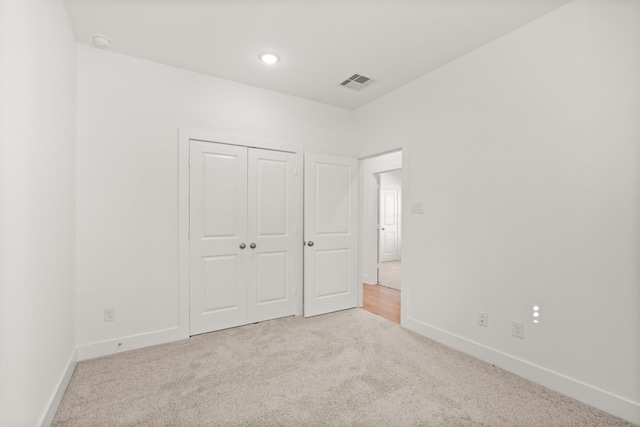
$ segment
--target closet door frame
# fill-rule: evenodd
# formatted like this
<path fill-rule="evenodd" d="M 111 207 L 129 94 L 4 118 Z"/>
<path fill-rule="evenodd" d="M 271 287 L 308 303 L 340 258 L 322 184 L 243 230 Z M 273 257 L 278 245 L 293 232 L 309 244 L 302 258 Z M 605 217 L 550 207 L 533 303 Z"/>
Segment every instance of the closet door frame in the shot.
<path fill-rule="evenodd" d="M 189 249 L 189 153 L 190 140 L 194 140 L 287 152 L 295 154 L 295 195 L 296 235 L 297 249 L 295 253 L 295 316 L 303 316 L 303 204 L 304 178 L 303 174 L 304 162 L 304 154 L 302 146 L 294 144 L 207 131 L 181 128 L 179 132 L 178 145 L 178 227 L 179 261 L 179 333 L 181 338 L 186 338 L 190 336 L 189 320 L 189 278 L 190 272 Z"/>

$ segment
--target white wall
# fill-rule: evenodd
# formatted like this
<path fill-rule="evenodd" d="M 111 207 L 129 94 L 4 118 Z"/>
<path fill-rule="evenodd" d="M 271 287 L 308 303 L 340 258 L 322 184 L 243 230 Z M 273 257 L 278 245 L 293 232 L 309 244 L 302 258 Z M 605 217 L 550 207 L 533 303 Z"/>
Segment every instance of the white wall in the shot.
<path fill-rule="evenodd" d="M 311 151 L 354 156 L 357 150 L 350 111 L 162 65 L 78 44 L 77 266 L 77 335 L 81 358 L 116 351 L 118 342 L 123 342 L 120 350 L 173 338 L 179 321 L 178 277 L 178 129 L 184 127 L 298 144 Z M 103 323 L 103 308 L 116 307 L 116 322 Z"/>
<path fill-rule="evenodd" d="M 393 148 L 394 141 L 409 140 L 409 188 L 405 190 L 405 207 L 412 202 L 425 202 L 425 215 L 408 215 L 410 230 L 403 254 L 403 263 L 409 255 L 408 296 L 403 309 L 405 325 L 640 424 L 640 95 L 640 1 L 575 1 L 517 30 L 356 111 L 356 120 L 363 156 Z M 511 337 L 511 319 L 525 321 L 525 340 Z M 489 328 L 476 325 L 478 309 L 489 312 Z M 532 303 L 541 304 L 542 319 L 539 325 L 532 324 Z"/>
<path fill-rule="evenodd" d="M 52 415 L 48 410 L 57 406 L 58 390 L 63 391 L 75 361 L 74 311 L 75 307 L 74 269 L 75 173 L 75 45 L 65 9 L 60 0 L 1 0 L 0 5 L 0 373 L 0 426 L 31 426 L 49 423 Z"/>
<path fill-rule="evenodd" d="M 373 284 L 377 283 L 377 255 L 378 245 L 377 241 L 378 237 L 378 185 L 376 179 L 376 174 L 397 169 L 402 168 L 402 151 L 396 151 L 367 158 L 362 160 L 360 168 L 360 195 L 361 199 L 360 208 L 361 213 L 360 218 L 360 249 L 362 280 L 363 283 Z"/>

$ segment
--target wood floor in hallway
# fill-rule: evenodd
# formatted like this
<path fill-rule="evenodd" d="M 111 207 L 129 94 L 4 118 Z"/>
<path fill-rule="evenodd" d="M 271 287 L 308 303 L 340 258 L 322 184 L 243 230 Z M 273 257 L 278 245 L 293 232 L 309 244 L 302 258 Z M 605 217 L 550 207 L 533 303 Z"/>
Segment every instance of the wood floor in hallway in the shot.
<path fill-rule="evenodd" d="M 379 285 L 370 285 L 363 282 L 363 309 L 397 323 L 400 324 L 400 291 Z"/>

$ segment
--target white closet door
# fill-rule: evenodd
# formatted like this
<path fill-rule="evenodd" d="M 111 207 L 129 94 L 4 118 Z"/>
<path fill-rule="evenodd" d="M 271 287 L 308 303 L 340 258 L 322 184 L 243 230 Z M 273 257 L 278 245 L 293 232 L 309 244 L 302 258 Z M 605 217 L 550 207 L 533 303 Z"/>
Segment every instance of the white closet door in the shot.
<path fill-rule="evenodd" d="M 304 262 L 304 316 L 311 316 L 356 307 L 358 300 L 358 260 L 357 256 L 358 234 L 358 195 L 358 164 L 356 159 L 325 155 L 305 153 L 305 239 L 306 243 Z"/>
<path fill-rule="evenodd" d="M 296 246 L 295 155 L 290 153 L 191 140 L 190 151 L 190 335 L 197 334 L 295 314 L 295 251 L 300 249 Z"/>
<path fill-rule="evenodd" d="M 295 230 L 296 223 L 295 212 L 295 154 L 259 149 L 249 149 L 248 221 L 249 245 L 247 256 L 250 257 L 248 273 L 249 323 L 292 315 L 295 313 L 295 251 L 296 247 Z"/>
<path fill-rule="evenodd" d="M 197 141 L 191 141 L 190 146 L 190 335 L 247 324 L 247 270 L 246 249 L 241 249 L 242 244 L 247 244 L 247 148 L 235 146 Z"/>

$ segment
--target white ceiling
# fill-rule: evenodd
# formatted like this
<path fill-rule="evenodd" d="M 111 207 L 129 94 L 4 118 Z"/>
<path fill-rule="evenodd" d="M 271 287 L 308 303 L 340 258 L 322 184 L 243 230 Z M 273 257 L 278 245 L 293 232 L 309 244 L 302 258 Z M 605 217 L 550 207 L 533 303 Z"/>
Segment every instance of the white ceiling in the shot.
<path fill-rule="evenodd" d="M 104 34 L 112 40 L 112 51 L 349 109 L 357 108 L 565 4 L 571 0 L 64 0 L 78 43 L 91 44 L 93 34 Z M 356 72 L 379 81 L 359 92 L 338 85 Z M 268 66 L 258 61 L 258 54 L 264 51 L 275 51 L 283 58 L 277 65 Z"/>

